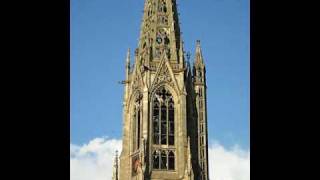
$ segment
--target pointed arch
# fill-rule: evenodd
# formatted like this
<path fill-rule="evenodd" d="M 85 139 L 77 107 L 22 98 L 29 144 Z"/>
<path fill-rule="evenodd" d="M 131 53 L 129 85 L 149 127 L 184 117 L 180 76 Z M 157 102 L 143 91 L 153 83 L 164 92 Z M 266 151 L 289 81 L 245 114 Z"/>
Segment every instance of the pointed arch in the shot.
<path fill-rule="evenodd" d="M 160 167 L 162 170 L 166 170 L 167 168 L 167 154 L 165 150 L 162 150 L 161 153 L 160 163 Z"/>
<path fill-rule="evenodd" d="M 160 88 L 156 89 L 152 95 L 151 99 L 152 101 L 151 105 L 152 115 L 152 131 L 153 142 L 151 143 L 158 145 L 174 145 L 174 127 L 175 119 L 174 121 L 175 115 L 174 116 L 175 110 L 175 103 L 174 98 L 172 94 L 165 86 L 161 86 Z"/>
<path fill-rule="evenodd" d="M 154 151 L 153 154 L 153 169 L 159 169 L 160 161 L 160 156 L 159 152 L 161 151 Z"/>
<path fill-rule="evenodd" d="M 177 106 L 176 103 L 178 99 L 176 94 L 173 88 L 167 85 L 163 85 L 151 91 L 150 96 L 151 94 L 150 100 L 151 120 L 152 120 L 150 128 L 151 136 L 152 137 L 151 144 L 153 151 L 152 155 L 152 159 L 153 169 L 158 170 L 175 170 L 175 157 L 174 153 L 175 149 L 175 110 Z"/>
<path fill-rule="evenodd" d="M 168 158 L 168 169 L 170 170 L 174 170 L 175 168 L 175 155 L 173 151 L 169 151 Z"/>
<path fill-rule="evenodd" d="M 166 53 L 164 53 L 161 58 L 160 62 L 156 71 L 156 73 L 153 81 L 151 84 L 150 89 L 156 89 L 163 85 L 169 86 L 169 88 L 172 88 L 177 94 L 177 95 L 181 93 L 181 88 L 180 88 L 178 83 L 173 72 L 171 65 L 167 56 Z"/>
<path fill-rule="evenodd" d="M 131 138 L 132 149 L 133 151 L 137 151 L 140 147 L 141 141 L 140 143 L 141 138 L 142 128 L 142 104 L 142 94 L 140 91 L 136 91 L 131 97 L 130 102 L 128 107 L 129 111 L 128 115 L 129 115 L 131 131 Z"/>

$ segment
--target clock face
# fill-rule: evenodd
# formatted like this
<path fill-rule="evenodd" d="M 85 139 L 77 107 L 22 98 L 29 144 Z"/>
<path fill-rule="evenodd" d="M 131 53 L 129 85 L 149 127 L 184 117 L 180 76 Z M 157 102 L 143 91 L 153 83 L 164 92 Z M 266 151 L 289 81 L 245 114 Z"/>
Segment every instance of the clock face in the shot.
<path fill-rule="evenodd" d="M 158 44 L 161 44 L 162 42 L 162 38 L 161 37 L 157 37 L 156 40 Z"/>

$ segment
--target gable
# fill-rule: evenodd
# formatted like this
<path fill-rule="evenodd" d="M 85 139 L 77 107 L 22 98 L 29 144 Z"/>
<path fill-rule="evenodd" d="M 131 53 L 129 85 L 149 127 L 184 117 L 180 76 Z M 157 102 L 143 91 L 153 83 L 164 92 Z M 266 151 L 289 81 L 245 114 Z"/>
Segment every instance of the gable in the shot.
<path fill-rule="evenodd" d="M 135 67 L 134 70 L 131 81 L 131 92 L 133 92 L 139 89 L 140 89 L 140 90 L 144 88 L 144 84 L 141 73 L 138 67 Z"/>
<path fill-rule="evenodd" d="M 151 89 L 153 89 L 162 84 L 167 84 L 169 85 L 177 91 L 175 92 L 180 92 L 180 89 L 176 79 L 173 72 L 172 68 L 166 55 L 166 53 L 164 53 L 164 55 L 160 62 L 158 67 L 153 81 L 151 87 Z"/>

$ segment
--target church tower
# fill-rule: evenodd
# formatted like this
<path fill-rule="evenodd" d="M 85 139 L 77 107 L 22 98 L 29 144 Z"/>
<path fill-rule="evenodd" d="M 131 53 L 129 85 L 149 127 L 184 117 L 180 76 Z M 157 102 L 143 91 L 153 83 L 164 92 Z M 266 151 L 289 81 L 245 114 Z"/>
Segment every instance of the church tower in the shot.
<path fill-rule="evenodd" d="M 186 62 L 180 30 L 176 0 L 145 0 L 143 19 L 138 47 L 134 52 L 133 62 L 131 66 L 130 50 L 128 50 L 125 65 L 125 71 L 123 107 L 123 143 L 120 157 L 119 170 L 117 163 L 116 168 L 119 173 L 119 180 L 159 180 L 164 179 L 179 180 L 208 180 L 207 114 L 206 103 L 206 81 L 205 66 L 201 51 L 200 41 L 197 41 L 195 60 L 192 68 L 188 60 Z"/>

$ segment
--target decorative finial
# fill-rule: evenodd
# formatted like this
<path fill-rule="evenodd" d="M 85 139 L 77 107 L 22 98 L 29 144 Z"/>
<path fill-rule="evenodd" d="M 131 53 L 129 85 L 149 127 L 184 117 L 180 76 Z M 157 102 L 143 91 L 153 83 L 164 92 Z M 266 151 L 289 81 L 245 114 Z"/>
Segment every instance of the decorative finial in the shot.
<path fill-rule="evenodd" d="M 200 40 L 197 40 L 196 43 L 196 51 L 198 54 L 202 54 L 201 53 Z"/>
<path fill-rule="evenodd" d="M 128 48 L 127 53 L 127 58 L 126 59 L 128 63 L 130 60 L 130 48 Z"/>

